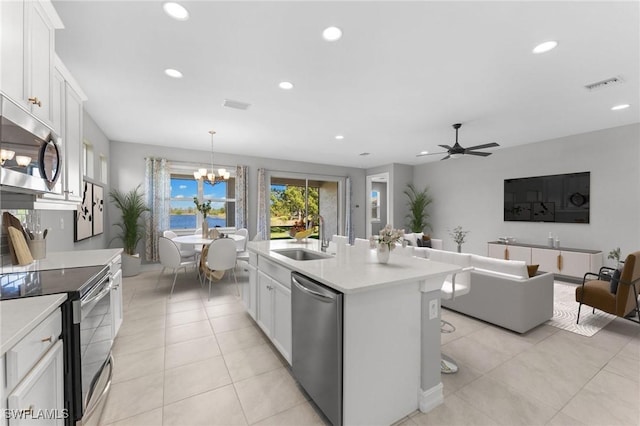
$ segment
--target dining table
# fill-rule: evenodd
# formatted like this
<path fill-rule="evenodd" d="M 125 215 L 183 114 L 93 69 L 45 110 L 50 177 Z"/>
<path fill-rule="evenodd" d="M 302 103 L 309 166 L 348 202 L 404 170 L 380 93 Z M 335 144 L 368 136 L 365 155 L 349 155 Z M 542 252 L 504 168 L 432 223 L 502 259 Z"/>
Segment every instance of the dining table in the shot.
<path fill-rule="evenodd" d="M 189 245 L 189 244 L 198 246 L 199 245 L 208 245 L 215 239 L 211 238 L 206 238 L 199 234 L 188 234 L 179 236 L 172 239 L 175 242 L 181 244 Z M 230 234 L 225 234 L 224 238 L 229 238 L 234 240 L 236 244 L 237 250 L 242 251 L 244 246 L 245 237 L 240 235 Z"/>

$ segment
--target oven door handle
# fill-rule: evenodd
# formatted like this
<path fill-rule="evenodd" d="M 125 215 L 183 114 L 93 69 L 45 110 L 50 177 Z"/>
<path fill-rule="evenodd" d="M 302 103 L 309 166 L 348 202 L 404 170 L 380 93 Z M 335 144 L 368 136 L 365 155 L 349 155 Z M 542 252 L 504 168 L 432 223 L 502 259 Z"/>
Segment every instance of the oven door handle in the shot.
<path fill-rule="evenodd" d="M 102 281 L 101 284 L 103 284 L 102 289 L 99 293 L 92 297 L 90 292 L 86 299 L 81 299 L 81 308 L 92 302 L 99 300 L 110 292 L 112 285 L 109 278 L 108 274 Z M 95 288 L 100 288 L 100 285 L 96 285 Z M 106 280 L 107 284 L 104 284 Z"/>
<path fill-rule="evenodd" d="M 95 387 L 102 374 L 98 374 L 94 377 L 90 386 L 90 390 L 86 397 L 85 404 L 85 410 L 83 414 L 83 419 L 84 421 L 88 420 L 95 410 L 100 404 L 102 399 L 105 398 L 109 391 L 112 382 L 114 361 L 113 355 L 109 353 L 109 357 L 102 368 L 109 367 L 109 371 L 108 378 L 100 394 L 94 398 Z"/>

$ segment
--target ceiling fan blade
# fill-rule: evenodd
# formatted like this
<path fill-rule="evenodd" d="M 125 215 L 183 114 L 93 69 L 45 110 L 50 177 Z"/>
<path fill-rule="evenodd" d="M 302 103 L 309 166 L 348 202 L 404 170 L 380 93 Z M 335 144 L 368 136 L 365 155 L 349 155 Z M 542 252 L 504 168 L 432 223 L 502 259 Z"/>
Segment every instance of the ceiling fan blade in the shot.
<path fill-rule="evenodd" d="M 448 151 L 454 149 L 450 146 L 446 145 L 437 145 L 447 150 Z"/>
<path fill-rule="evenodd" d="M 436 155 L 447 154 L 446 150 L 445 152 L 438 152 L 422 154 L 416 154 L 416 157 L 421 157 L 425 156 Z"/>
<path fill-rule="evenodd" d="M 450 158 L 450 155 L 448 155 L 444 157 L 441 159 L 442 160 L 440 161 L 445 160 Z"/>
<path fill-rule="evenodd" d="M 501 146 L 499 144 L 494 142 L 495 143 L 489 143 L 481 145 L 474 146 L 466 148 L 466 150 L 473 150 L 489 148 Z"/>
<path fill-rule="evenodd" d="M 490 155 L 493 153 L 483 152 L 469 151 L 464 153 L 466 154 L 464 155 L 472 155 L 481 156 L 485 157 Z"/>

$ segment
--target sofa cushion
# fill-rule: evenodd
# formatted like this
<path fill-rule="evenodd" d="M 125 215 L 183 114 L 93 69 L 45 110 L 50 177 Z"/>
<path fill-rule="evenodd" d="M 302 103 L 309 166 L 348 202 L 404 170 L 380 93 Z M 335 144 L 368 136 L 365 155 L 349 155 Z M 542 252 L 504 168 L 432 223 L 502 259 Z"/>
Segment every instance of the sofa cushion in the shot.
<path fill-rule="evenodd" d="M 620 281 L 621 271 L 620 269 L 616 269 L 613 274 L 610 281 L 610 291 L 612 294 L 616 294 L 617 292 L 619 281 Z"/>
<path fill-rule="evenodd" d="M 516 278 L 527 279 L 529 276 L 525 261 L 505 260 L 476 255 L 471 255 L 471 265 L 477 270 L 485 272 L 502 274 Z"/>
<path fill-rule="evenodd" d="M 463 253 L 459 253 L 446 251 L 427 248 L 423 248 L 427 253 L 427 258 L 434 261 L 458 265 L 463 268 L 471 266 L 471 261 L 472 255 Z"/>
<path fill-rule="evenodd" d="M 413 246 L 417 246 L 417 240 L 418 238 L 422 238 L 423 234 L 424 233 L 405 233 L 404 235 L 404 239 L 408 241 L 409 245 Z"/>

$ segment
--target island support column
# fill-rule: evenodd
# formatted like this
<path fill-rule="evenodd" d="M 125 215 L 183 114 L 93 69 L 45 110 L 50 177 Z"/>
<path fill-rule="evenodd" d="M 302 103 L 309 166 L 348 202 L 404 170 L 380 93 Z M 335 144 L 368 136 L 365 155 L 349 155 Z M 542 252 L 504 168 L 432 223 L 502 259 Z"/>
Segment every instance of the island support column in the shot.
<path fill-rule="evenodd" d="M 440 315 L 440 290 L 428 290 L 434 288 L 434 285 L 441 286 L 444 280 L 444 276 L 430 278 L 422 282 L 420 286 L 421 296 L 421 370 L 420 387 L 418 399 L 420 412 L 427 412 L 444 402 L 441 378 L 440 362 L 441 358 Z M 434 303 L 436 308 L 433 313 Z"/>

